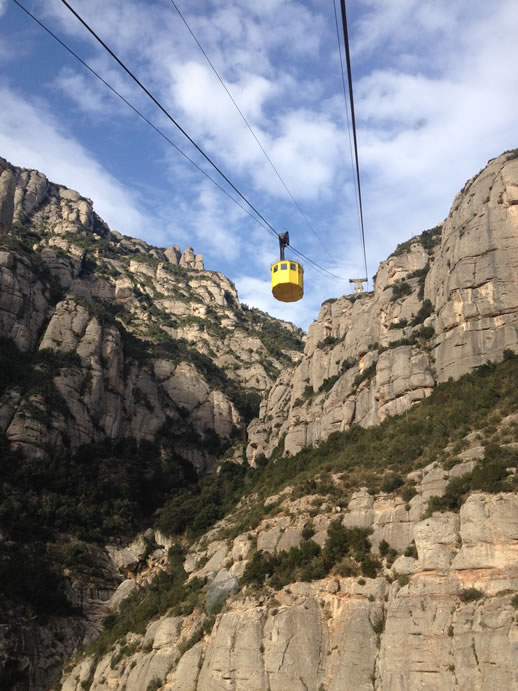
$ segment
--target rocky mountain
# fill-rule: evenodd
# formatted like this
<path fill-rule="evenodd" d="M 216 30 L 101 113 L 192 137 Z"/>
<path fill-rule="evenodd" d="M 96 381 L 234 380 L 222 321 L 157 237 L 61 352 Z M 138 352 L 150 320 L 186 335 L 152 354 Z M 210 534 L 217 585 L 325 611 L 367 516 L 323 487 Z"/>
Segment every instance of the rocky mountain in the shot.
<path fill-rule="evenodd" d="M 378 424 L 388 416 L 400 414 L 416 402 L 429 395 L 435 386 L 451 377 L 455 379 L 490 360 L 501 360 L 505 349 L 518 351 L 518 157 L 515 151 L 494 159 L 465 185 L 456 197 L 444 223 L 405 242 L 378 268 L 373 293 L 361 293 L 324 302 L 317 320 L 310 327 L 302 361 L 283 373 L 261 405 L 259 418 L 250 425 L 247 456 L 251 461 L 257 453 L 269 456 L 281 442 L 284 455 L 293 454 L 355 424 L 366 426 Z"/>
<path fill-rule="evenodd" d="M 84 568 L 58 588 L 52 573 L 37 566 L 57 560 L 68 568 L 78 548 L 92 564 L 100 558 L 96 551 L 69 542 L 64 552 L 55 531 L 86 539 L 120 539 L 149 519 L 171 489 L 196 484 L 196 473 L 212 472 L 223 455 L 243 461 L 246 426 L 257 413 L 260 399 L 282 369 L 301 357 L 303 331 L 240 303 L 234 285 L 223 274 L 205 270 L 202 255 L 174 246 L 160 249 L 110 230 L 94 211 L 92 202 L 76 192 L 50 182 L 41 172 L 16 168 L 0 158 L 0 445 L 2 460 L 0 547 L 7 592 L 4 661 L 21 655 L 34 687 L 47 687 L 48 672 L 92 630 L 91 623 L 75 619 L 76 632 L 66 636 L 67 646 L 55 639 L 63 623 L 53 622 L 54 634 L 33 625 L 34 611 L 49 613 L 38 587 L 31 591 L 37 572 L 43 589 L 67 591 L 68 602 L 85 610 L 96 609 L 120 575 L 107 558 L 97 570 L 100 579 L 85 579 Z M 15 572 L 21 563 L 28 568 L 24 586 L 32 605 L 26 610 Z M 50 663 L 34 662 L 50 645 Z"/>
<path fill-rule="evenodd" d="M 66 663 L 57 687 L 68 691 L 113 689 L 239 690 L 459 689 L 518 688 L 516 661 L 518 650 L 518 310 L 518 151 L 495 158 L 458 193 L 446 222 L 399 246 L 377 272 L 374 291 L 326 301 L 306 338 L 298 329 L 240 304 L 233 284 L 221 274 L 204 270 L 202 256 L 175 247 L 160 249 L 110 230 L 94 212 L 91 202 L 33 172 L 0 161 L 0 450 L 2 454 L 0 493 L 0 687 L 48 690 Z"/>
<path fill-rule="evenodd" d="M 92 202 L 73 191 L 51 183 L 40 172 L 16 169 L 2 160 L 0 164 L 0 252 L 0 330 L 21 353 L 35 355 L 29 362 L 41 375 L 47 370 L 49 386 L 45 392 L 30 381 L 20 388 L 18 379 L 7 381 L 0 407 L 0 426 L 10 444 L 36 457 L 76 449 L 85 444 L 127 438 L 154 440 L 160 429 L 174 435 L 177 451 L 203 471 L 213 468 L 221 448 L 211 453 L 214 438 L 227 441 L 242 435 L 257 406 L 261 394 L 268 389 L 281 369 L 297 360 L 303 332 L 240 304 L 233 284 L 223 274 L 204 270 L 203 258 L 189 247 L 182 253 L 177 246 L 158 249 L 110 230 L 93 210 Z"/>
<path fill-rule="evenodd" d="M 370 494 L 365 489 L 352 494 L 346 511 L 314 494 L 295 501 L 287 495 L 271 498 L 279 507 L 277 515 L 231 541 L 209 535 L 209 544 L 198 543 L 188 554 L 185 566 L 192 579 L 210 579 L 207 595 L 208 611 L 201 606 L 187 616 L 170 614 L 155 619 L 142 633 L 130 632 L 105 655 L 83 657 L 65 674 L 62 691 L 117 689 L 261 690 L 277 689 L 341 691 L 345 689 L 517 689 L 516 660 L 518 649 L 517 598 L 518 580 L 516 542 L 518 527 L 518 496 L 471 494 L 458 513 L 443 513 L 419 520 L 429 494 L 440 492 L 450 477 L 459 478 L 471 468 L 470 462 L 457 464 L 448 474 L 434 464 L 417 475 L 417 493 L 408 510 L 401 498 Z M 384 574 L 364 577 L 349 566 L 354 576 L 340 575 L 313 579 L 306 577 L 284 586 L 261 587 L 252 594 L 233 595 L 255 548 L 272 557 L 281 554 L 316 553 L 305 545 L 324 545 L 335 518 L 350 531 L 372 528 L 376 551 L 394 555 L 383 558 Z M 306 542 L 302 537 L 313 507 L 318 513 L 311 521 L 315 534 Z M 210 603 L 228 595 L 223 613 L 211 615 Z M 347 561 L 341 571 L 347 574 Z"/>

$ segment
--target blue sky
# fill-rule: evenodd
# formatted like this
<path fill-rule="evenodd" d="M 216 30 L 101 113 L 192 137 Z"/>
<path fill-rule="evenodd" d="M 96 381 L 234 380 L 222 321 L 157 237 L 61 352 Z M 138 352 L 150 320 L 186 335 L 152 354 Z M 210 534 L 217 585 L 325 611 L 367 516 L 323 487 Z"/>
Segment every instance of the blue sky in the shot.
<path fill-rule="evenodd" d="M 289 230 L 293 246 L 345 281 L 334 280 L 305 266 L 306 294 L 303 301 L 287 305 L 274 301 L 270 293 L 269 266 L 278 256 L 278 243 L 186 161 L 35 24 L 10 0 L 0 0 L 0 154 L 16 165 L 39 169 L 52 179 L 92 198 L 96 211 L 115 229 L 159 246 L 192 246 L 204 255 L 206 268 L 223 272 L 236 283 L 241 300 L 305 328 L 316 317 L 322 300 L 352 291 L 347 279 L 364 273 L 348 131 L 342 89 L 332 0 L 177 0 L 178 5 L 319 237 L 315 236 L 293 204 L 169 0 L 70 0 L 73 5 L 278 231 Z M 349 0 L 348 8 L 369 279 L 399 242 L 443 221 L 458 190 L 493 157 L 518 145 L 518 3 L 514 0 Z M 58 0 L 21 0 L 32 11 L 202 167 L 211 171 L 192 147 L 96 43 Z"/>

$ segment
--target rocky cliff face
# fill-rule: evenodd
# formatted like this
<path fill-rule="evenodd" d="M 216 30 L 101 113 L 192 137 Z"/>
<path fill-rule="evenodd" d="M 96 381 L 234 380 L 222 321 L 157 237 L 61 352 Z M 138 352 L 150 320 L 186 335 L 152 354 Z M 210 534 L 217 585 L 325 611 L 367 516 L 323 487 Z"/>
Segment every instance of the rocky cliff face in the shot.
<path fill-rule="evenodd" d="M 189 248 L 182 253 L 177 246 L 161 250 L 111 231 L 93 211 L 92 203 L 73 191 L 50 183 L 41 172 L 16 169 L 1 159 L 0 211 L 3 234 L 0 238 L 0 334 L 26 353 L 52 352 L 61 364 L 49 379 L 46 396 L 35 386 L 7 386 L 0 400 L 0 428 L 11 444 L 36 458 L 108 439 L 132 438 L 152 440 L 163 427 L 175 430 L 177 451 L 201 469 L 213 468 L 218 454 L 210 449 L 213 434 L 227 442 L 248 424 L 255 402 L 270 386 L 280 369 L 298 358 L 301 331 L 240 305 L 234 285 L 222 274 L 204 270 L 202 257 Z M 50 389 L 61 406 L 50 406 L 48 393 Z"/>
<path fill-rule="evenodd" d="M 79 691 L 87 685 L 93 691 L 115 688 L 133 691 L 150 688 L 190 691 L 268 689 L 355 691 L 359 689 L 459 689 L 518 688 L 516 661 L 518 650 L 517 592 L 518 588 L 518 495 L 473 493 L 457 513 L 436 513 L 422 519 L 429 497 L 442 495 L 449 480 L 469 474 L 476 462 L 462 461 L 447 472 L 435 462 L 412 476 L 417 492 L 407 505 L 400 497 L 385 493 L 374 495 L 363 489 L 353 494 L 346 508 L 315 495 L 294 500 L 288 490 L 265 501 L 277 507 L 277 514 L 262 521 L 257 528 L 230 539 L 220 539 L 233 522 L 228 520 L 191 548 L 184 563 L 191 579 L 208 578 L 207 607 L 219 594 L 228 597 L 224 612 L 211 619 L 199 609 L 189 616 L 165 616 L 152 622 L 141 636 L 130 632 L 105 658 L 83 657 L 63 679 L 62 691 Z M 376 578 L 334 576 L 310 582 L 296 582 L 277 590 L 266 585 L 261 590 L 233 595 L 256 548 L 273 555 L 301 546 L 309 537 L 303 533 L 310 520 L 315 531 L 309 540 L 323 546 L 328 528 L 337 521 L 347 529 L 372 529 L 372 546 L 384 565 Z M 464 452 L 465 457 L 478 455 L 475 444 Z"/>
<path fill-rule="evenodd" d="M 374 292 L 327 301 L 309 332 L 303 356 L 301 332 L 240 304 L 233 284 L 221 274 L 204 270 L 202 256 L 174 247 L 159 249 L 110 230 L 78 193 L 50 183 L 40 172 L 17 169 L 0 159 L 0 343 L 4 366 L 0 374 L 0 446 L 13 466 L 0 486 L 0 575 L 11 576 L 17 558 L 29 565 L 34 541 L 20 546 L 16 522 L 34 511 L 57 527 L 57 534 L 39 536 L 39 553 L 54 561 L 66 585 L 66 600 L 77 609 L 60 616 L 47 608 L 45 622 L 10 599 L 0 611 L 0 686 L 41 691 L 51 686 L 64 660 L 69 660 L 59 684 L 66 691 L 119 689 L 352 691 L 361 690 L 517 688 L 518 528 L 517 473 L 518 423 L 515 397 L 480 427 L 461 430 L 450 445 L 435 446 L 433 463 L 425 444 L 409 458 L 407 436 L 396 442 L 390 468 L 367 466 L 360 452 L 337 469 L 330 451 L 319 466 L 307 449 L 358 423 L 354 433 L 376 432 L 367 429 L 404 411 L 431 394 L 439 384 L 517 351 L 518 157 L 504 153 L 464 187 L 443 225 L 405 243 L 379 268 Z M 232 488 L 227 502 L 195 488 L 208 502 L 195 517 L 206 532 L 200 539 L 188 538 L 181 512 L 191 512 L 195 496 L 171 477 L 191 462 L 201 471 L 213 470 L 222 457 L 242 463 L 245 451 L 258 470 L 241 465 L 222 466 L 212 485 Z M 151 523 L 159 514 L 170 533 L 156 527 L 120 539 L 116 532 L 139 499 L 138 485 L 145 500 L 159 494 L 141 515 Z M 72 493 L 66 468 L 77 475 L 84 488 Z M 291 462 L 298 484 L 291 487 L 282 474 Z M 73 659 L 83 642 L 95 647 Z M 59 503 L 63 487 L 71 494 L 68 502 Z M 401 432 L 388 429 L 387 445 Z M 34 602 L 42 594 L 29 582 Z M 36 484 L 25 486 L 26 473 Z"/>
<path fill-rule="evenodd" d="M 388 416 L 402 413 L 414 403 L 429 395 L 438 382 L 458 377 L 490 360 L 501 360 L 505 349 L 518 350 L 518 160 L 514 151 L 492 160 L 485 169 L 469 181 L 455 199 L 451 211 L 443 224 L 403 244 L 378 269 L 373 292 L 344 297 L 324 302 L 317 320 L 310 327 L 302 361 L 279 378 L 261 405 L 260 417 L 249 426 L 248 458 L 252 461 L 256 454 L 269 455 L 282 442 L 284 455 L 293 455 L 306 446 L 327 439 L 332 432 L 345 430 L 355 423 L 365 426 L 377 424 Z"/>
<path fill-rule="evenodd" d="M 0 454 L 4 454 L 1 485 L 0 574 L 7 594 L 0 604 L 0 686 L 5 688 L 17 679 L 21 688 L 42 689 L 50 687 L 62 662 L 84 641 L 98 635 L 108 600 L 122 575 L 108 555 L 70 537 L 70 516 L 76 513 L 74 532 L 88 542 L 98 530 L 87 518 L 106 507 L 111 514 L 102 530 L 105 540 L 119 538 L 117 524 L 132 518 L 135 492 L 141 487 L 140 505 L 154 511 L 155 494 L 193 480 L 191 464 L 202 473 L 213 471 L 224 454 L 242 461 L 245 427 L 257 412 L 258 402 L 282 368 L 300 358 L 302 331 L 239 303 L 235 287 L 222 273 L 205 270 L 202 255 L 175 246 L 160 249 L 110 230 L 94 211 L 92 202 L 74 191 L 52 183 L 40 172 L 16 168 L 0 158 Z M 57 587 L 55 569 L 48 570 L 49 563 L 60 564 L 67 602 L 48 608 L 38 589 Z M 96 464 L 100 452 L 127 443 L 113 472 Z M 150 443 L 131 468 L 131 442 Z M 46 624 L 37 619 L 34 608 L 21 606 L 25 588 Z M 40 477 L 29 487 L 22 478 L 32 476 L 41 461 Z M 15 572 L 26 563 L 28 572 L 17 586 Z M 111 488 L 102 499 L 93 495 L 108 483 Z M 75 481 L 78 491 L 74 499 L 67 495 Z M 88 566 L 78 573 L 78 563 L 86 558 Z"/>

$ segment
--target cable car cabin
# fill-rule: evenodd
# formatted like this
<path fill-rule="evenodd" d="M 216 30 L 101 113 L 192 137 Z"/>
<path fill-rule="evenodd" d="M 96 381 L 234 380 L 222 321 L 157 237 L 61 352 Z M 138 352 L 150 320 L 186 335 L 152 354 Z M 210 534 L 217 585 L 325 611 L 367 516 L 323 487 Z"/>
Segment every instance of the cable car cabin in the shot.
<path fill-rule="evenodd" d="M 303 268 L 300 264 L 291 260 L 282 259 L 271 266 L 272 294 L 278 300 L 284 302 L 294 302 L 300 300 L 303 296 L 303 277 L 304 273 Z"/>

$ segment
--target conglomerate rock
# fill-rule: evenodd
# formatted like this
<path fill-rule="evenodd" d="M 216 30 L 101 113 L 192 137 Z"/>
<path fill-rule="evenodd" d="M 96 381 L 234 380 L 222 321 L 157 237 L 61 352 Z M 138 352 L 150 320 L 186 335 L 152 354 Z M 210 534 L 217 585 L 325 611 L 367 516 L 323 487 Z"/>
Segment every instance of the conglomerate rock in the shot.
<path fill-rule="evenodd" d="M 56 452 L 74 451 L 82 445 L 126 437 L 153 441 L 160 429 L 174 430 L 177 451 L 201 470 L 211 470 L 217 459 L 216 437 L 228 446 L 252 415 L 245 404 L 270 389 L 276 372 L 295 361 L 296 352 L 268 353 L 265 335 L 273 318 L 240 305 L 234 284 L 220 272 L 205 271 L 202 256 L 189 247 L 183 252 L 175 245 L 163 250 L 111 230 L 94 212 L 92 203 L 77 192 L 49 182 L 41 172 L 16 168 L 0 158 L 0 219 L 3 242 L 0 251 L 0 336 L 10 339 L 19 350 L 44 359 L 49 351 L 57 363 L 46 389 L 55 388 L 63 403 L 56 409 L 39 393 L 14 386 L 0 398 L 0 429 L 14 447 L 36 457 L 46 457 L 51 449 Z M 286 334 L 300 332 L 294 326 L 282 323 Z M 234 454 L 242 460 L 240 447 Z M 270 360 L 268 372 L 263 362 Z"/>
<path fill-rule="evenodd" d="M 202 256 L 176 246 L 160 249 L 110 230 L 78 193 L 50 183 L 40 172 L 17 169 L 0 159 L 0 334 L 33 360 L 36 373 L 51 372 L 45 387 L 9 386 L 0 399 L 0 428 L 10 442 L 37 460 L 49 452 L 72 452 L 84 444 L 128 437 L 152 440 L 164 428 L 175 433 L 175 450 L 202 470 L 212 469 L 219 458 L 205 446 L 246 433 L 235 392 L 261 395 L 260 415 L 248 428 L 248 459 L 280 447 L 287 456 L 353 424 L 374 425 L 429 395 L 436 384 L 503 356 L 505 349 L 517 350 L 518 158 L 504 154 L 492 162 L 460 192 L 443 226 L 411 240 L 380 265 L 373 292 L 326 301 L 308 335 L 303 356 L 288 348 L 270 350 L 264 336 L 276 321 L 240 306 L 234 285 L 223 274 L 204 270 Z M 62 678 L 64 691 L 155 688 L 200 691 L 231 689 L 336 691 L 518 688 L 516 594 L 518 587 L 518 501 L 515 493 L 471 494 L 458 513 L 425 514 L 428 498 L 443 494 L 448 481 L 469 472 L 485 450 L 475 440 L 449 471 L 435 463 L 415 473 L 416 495 L 406 503 L 401 497 L 360 489 L 343 507 L 313 496 L 292 501 L 287 490 L 265 501 L 280 511 L 234 539 L 225 537 L 225 521 L 189 548 L 183 565 L 190 578 L 207 579 L 208 610 L 227 597 L 223 610 L 212 619 L 198 607 L 187 616 L 167 615 L 150 623 L 142 636 L 131 632 L 101 659 L 84 656 Z M 166 568 L 170 539 L 153 530 L 129 544 L 109 544 L 102 553 L 115 577 L 109 588 L 93 588 L 71 583 L 70 597 L 85 615 L 67 627 L 54 617 L 45 628 L 28 621 L 2 635 L 0 651 L 17 649 L 36 690 L 50 684 L 61 661 L 100 630 L 103 616 L 118 612 L 124 600 Z M 387 543 L 395 556 L 375 578 L 333 576 L 307 583 L 293 583 L 279 590 L 236 591 L 256 547 L 274 555 L 301 545 L 310 515 L 315 533 L 309 539 L 323 547 L 331 523 L 368 530 L 375 557 Z M 57 406 L 51 408 L 45 396 L 50 388 Z"/>
<path fill-rule="evenodd" d="M 262 404 L 259 417 L 249 427 L 247 457 L 252 462 L 257 454 L 269 455 L 282 442 L 284 455 L 292 455 L 307 446 L 328 438 L 332 432 L 345 430 L 355 423 L 365 426 L 376 425 L 390 415 L 400 414 L 430 394 L 436 384 L 460 376 L 489 361 L 500 361 L 506 348 L 518 352 L 518 158 L 513 154 L 505 154 L 489 162 L 486 168 L 468 182 L 455 199 L 449 215 L 442 225 L 403 244 L 378 268 L 373 292 L 356 294 L 324 302 L 317 320 L 310 326 L 303 358 L 293 369 L 283 372 Z"/>
<path fill-rule="evenodd" d="M 295 582 L 277 591 L 241 592 L 229 597 L 225 608 L 205 634 L 193 639 L 193 633 L 203 625 L 206 616 L 198 611 L 187 617 L 165 616 L 149 624 L 144 636 L 130 635 L 101 660 L 83 659 L 62 679 L 64 691 L 80 691 L 82 683 L 89 681 L 92 691 L 113 688 L 137 691 L 154 681 L 155 688 L 187 691 L 244 690 L 334 691 L 423 689 L 442 690 L 518 688 L 518 623 L 512 599 L 518 588 L 518 497 L 514 494 L 472 494 L 458 513 L 437 513 L 421 518 L 431 476 L 437 468 L 434 464 L 423 470 L 412 505 L 405 507 L 399 498 L 388 494 L 371 495 L 365 489 L 354 493 L 346 509 L 326 505 L 313 520 L 315 527 L 328 526 L 337 516 L 345 527 L 373 527 L 372 541 L 375 551 L 383 538 L 400 556 L 376 578 L 330 577 L 308 583 Z M 204 538 L 193 546 L 184 564 L 191 577 L 209 578 L 208 597 L 222 585 L 228 586 L 227 595 L 237 588 L 245 564 L 250 560 L 253 540 L 264 550 L 278 553 L 302 542 L 300 527 L 308 520 L 308 498 L 293 501 L 288 494 L 271 498 L 280 504 L 281 513 L 264 520 L 254 531 L 237 536 L 231 543 Z M 470 471 L 470 463 L 462 463 L 444 473 L 444 481 Z M 401 555 L 415 541 L 415 557 Z M 203 557 L 211 557 L 202 568 Z"/>

